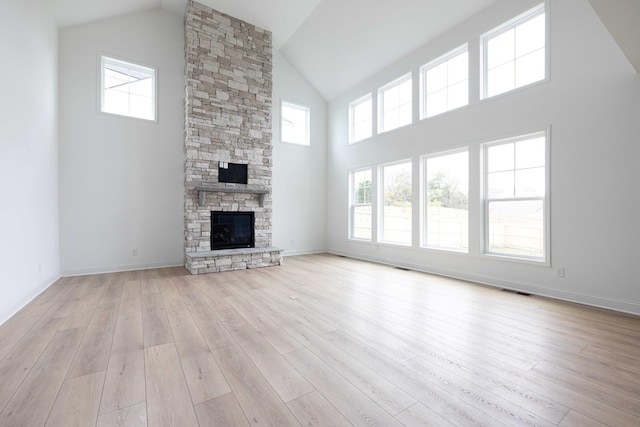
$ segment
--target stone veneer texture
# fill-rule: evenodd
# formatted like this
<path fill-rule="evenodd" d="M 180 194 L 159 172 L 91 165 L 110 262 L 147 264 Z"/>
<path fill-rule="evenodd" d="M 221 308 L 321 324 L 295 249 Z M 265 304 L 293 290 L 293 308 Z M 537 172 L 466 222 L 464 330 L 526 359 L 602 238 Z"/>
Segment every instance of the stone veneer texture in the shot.
<path fill-rule="evenodd" d="M 186 61 L 186 99 L 185 148 L 186 152 L 185 177 L 185 253 L 210 251 L 210 211 L 255 211 L 255 248 L 268 248 L 271 244 L 272 210 L 271 192 L 265 195 L 261 206 L 258 194 L 240 193 L 207 192 L 205 204 L 199 205 L 197 186 L 202 184 L 237 187 L 250 187 L 270 190 L 272 183 L 272 114 L 272 40 L 271 33 L 193 1 L 189 1 L 185 15 Z M 248 184 L 218 184 L 218 162 L 248 164 Z"/>

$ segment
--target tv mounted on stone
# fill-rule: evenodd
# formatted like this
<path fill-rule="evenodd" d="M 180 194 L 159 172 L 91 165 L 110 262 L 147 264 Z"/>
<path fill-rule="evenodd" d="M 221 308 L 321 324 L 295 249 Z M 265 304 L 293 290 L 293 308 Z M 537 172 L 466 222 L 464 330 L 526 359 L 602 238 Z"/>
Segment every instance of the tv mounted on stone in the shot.
<path fill-rule="evenodd" d="M 231 183 L 248 184 L 248 164 L 240 164 L 221 162 L 220 161 L 218 171 L 218 182 L 223 183 Z"/>

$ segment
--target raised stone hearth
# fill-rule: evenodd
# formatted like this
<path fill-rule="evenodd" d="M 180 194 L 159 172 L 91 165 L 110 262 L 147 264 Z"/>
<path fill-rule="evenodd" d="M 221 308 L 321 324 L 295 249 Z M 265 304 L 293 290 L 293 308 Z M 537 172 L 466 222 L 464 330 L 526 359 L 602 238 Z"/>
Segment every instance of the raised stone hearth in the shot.
<path fill-rule="evenodd" d="M 267 267 L 281 265 L 282 261 L 281 249 L 273 247 L 262 248 L 230 249 L 189 253 L 186 256 L 186 268 L 193 274 L 197 274 L 214 273 L 235 270 L 251 268 Z"/>
<path fill-rule="evenodd" d="M 188 2 L 185 18 L 186 56 L 185 147 L 186 154 L 185 175 L 185 267 L 195 274 L 277 265 L 281 262 L 281 250 L 271 247 L 272 209 L 271 187 L 272 183 L 272 44 L 271 33 L 193 1 Z M 211 211 L 254 211 L 255 248 L 211 251 Z M 223 183 L 218 180 L 220 164 L 247 165 L 247 183 Z"/>

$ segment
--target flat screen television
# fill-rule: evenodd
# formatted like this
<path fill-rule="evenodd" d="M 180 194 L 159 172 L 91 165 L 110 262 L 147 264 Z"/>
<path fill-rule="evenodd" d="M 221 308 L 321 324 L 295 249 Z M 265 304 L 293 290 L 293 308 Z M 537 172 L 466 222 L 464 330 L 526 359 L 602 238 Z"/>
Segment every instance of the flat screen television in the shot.
<path fill-rule="evenodd" d="M 222 183 L 231 183 L 248 184 L 248 165 L 246 164 L 224 163 L 220 162 L 218 170 L 218 181 Z"/>

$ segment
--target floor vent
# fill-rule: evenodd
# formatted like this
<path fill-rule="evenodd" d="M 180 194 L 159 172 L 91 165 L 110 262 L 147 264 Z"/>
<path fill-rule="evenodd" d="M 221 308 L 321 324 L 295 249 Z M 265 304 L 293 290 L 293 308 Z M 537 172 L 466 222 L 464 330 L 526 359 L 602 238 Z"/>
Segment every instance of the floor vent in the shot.
<path fill-rule="evenodd" d="M 508 289 L 502 289 L 503 292 L 506 292 L 515 294 L 525 296 L 531 296 L 531 294 L 529 293 L 519 291 Z"/>

